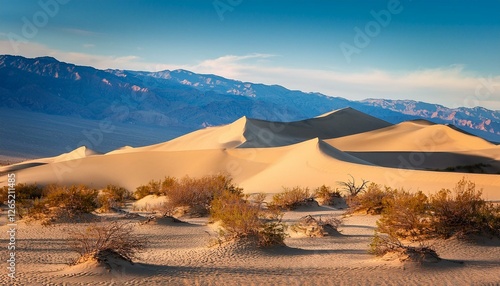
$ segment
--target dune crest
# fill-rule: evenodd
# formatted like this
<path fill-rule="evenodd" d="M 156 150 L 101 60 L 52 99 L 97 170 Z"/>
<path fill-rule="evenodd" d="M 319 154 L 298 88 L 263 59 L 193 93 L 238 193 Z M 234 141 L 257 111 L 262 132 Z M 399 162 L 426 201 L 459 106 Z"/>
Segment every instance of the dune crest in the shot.
<path fill-rule="evenodd" d="M 500 199 L 500 176 L 484 174 L 467 174 L 456 172 L 440 172 L 427 170 L 444 170 L 451 167 L 481 163 L 477 169 L 485 168 L 493 172 L 500 169 L 498 146 L 477 137 L 465 134 L 446 126 L 424 121 L 411 121 L 393 125 L 349 108 L 334 111 L 319 117 L 293 122 L 271 122 L 243 117 L 228 125 L 202 129 L 163 143 L 139 148 L 125 148 L 101 155 L 85 147 L 81 147 L 71 152 L 55 157 L 7 167 L 17 172 L 23 183 L 35 183 L 86 184 L 97 188 L 112 184 L 120 185 L 132 191 L 153 179 L 157 180 L 169 176 L 182 177 L 186 175 L 196 177 L 222 172 L 230 173 L 235 181 L 249 193 L 259 192 L 274 193 L 280 192 L 283 186 L 301 186 L 314 188 L 324 184 L 333 185 L 352 176 L 391 186 L 430 192 L 452 187 L 465 176 L 475 181 L 489 199 Z M 2 185 L 6 185 L 7 177 L 4 172 L 0 179 Z"/>

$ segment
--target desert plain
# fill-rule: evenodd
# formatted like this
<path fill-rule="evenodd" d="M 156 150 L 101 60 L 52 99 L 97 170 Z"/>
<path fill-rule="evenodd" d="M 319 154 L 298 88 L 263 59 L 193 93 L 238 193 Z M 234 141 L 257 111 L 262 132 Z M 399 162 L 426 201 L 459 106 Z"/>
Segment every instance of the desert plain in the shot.
<path fill-rule="evenodd" d="M 141 147 L 124 147 L 102 155 L 85 147 L 54 157 L 31 160 L 0 167 L 0 185 L 8 185 L 8 174 L 15 173 L 17 183 L 45 185 L 55 183 L 61 185 L 83 184 L 100 190 L 110 183 L 134 192 L 140 185 L 169 176 L 181 178 L 187 175 L 194 177 L 225 173 L 247 194 L 266 193 L 267 200 L 287 187 L 317 188 L 323 184 L 335 188 L 349 179 L 363 180 L 412 192 L 421 191 L 426 194 L 433 194 L 444 188 L 452 189 L 461 178 L 474 182 L 486 201 L 500 202 L 500 146 L 464 132 L 451 126 L 435 124 L 424 120 L 404 122 L 394 125 L 353 109 L 347 108 L 306 120 L 294 122 L 271 122 L 243 117 L 228 125 L 202 129 L 163 143 Z M 453 238 L 427 241 L 439 253 L 440 261 L 423 262 L 403 261 L 397 258 L 374 256 L 368 252 L 380 215 L 348 212 L 347 204 L 321 205 L 311 202 L 284 214 L 283 222 L 291 226 L 307 215 L 317 219 L 332 217 L 342 220 L 336 233 L 320 237 L 311 237 L 288 230 L 284 245 L 264 249 L 242 241 L 217 243 L 217 226 L 204 217 L 178 217 L 182 222 L 160 217 L 150 220 L 162 198 L 149 196 L 107 213 L 92 213 L 90 220 L 129 222 L 138 236 L 147 239 L 147 245 L 131 264 L 110 258 L 107 267 L 93 261 L 73 265 L 78 256 L 70 247 L 69 230 L 88 227 L 92 222 L 58 222 L 45 227 L 35 221 L 17 220 L 16 253 L 16 277 L 13 281 L 3 270 L 0 279 L 2 285 L 498 285 L 500 281 L 500 242 L 498 238 L 485 236 L 467 240 Z M 0 245 L 8 245 L 6 233 L 9 229 L 7 217 L 3 214 Z"/>

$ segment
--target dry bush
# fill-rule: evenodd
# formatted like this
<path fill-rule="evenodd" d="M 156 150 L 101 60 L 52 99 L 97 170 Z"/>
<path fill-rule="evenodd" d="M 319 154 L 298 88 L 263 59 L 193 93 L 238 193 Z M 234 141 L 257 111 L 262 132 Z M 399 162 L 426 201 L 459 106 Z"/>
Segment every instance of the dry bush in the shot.
<path fill-rule="evenodd" d="M 76 228 L 70 231 L 71 248 L 80 255 L 74 264 L 85 262 L 91 260 L 95 260 L 99 261 L 104 253 L 116 254 L 121 258 L 131 262 L 140 251 L 143 250 L 147 242 L 145 238 L 141 237 L 134 233 L 133 226 L 128 222 L 101 222 L 92 224 L 83 230 Z"/>
<path fill-rule="evenodd" d="M 152 180 L 146 185 L 142 185 L 138 187 L 134 193 L 134 197 L 138 200 L 143 198 L 149 195 L 160 195 L 161 193 L 161 180 L 155 181 L 156 180 Z"/>
<path fill-rule="evenodd" d="M 168 186 L 164 186 L 163 193 L 167 196 L 169 201 L 165 208 L 169 212 L 177 208 L 188 207 L 189 214 L 193 216 L 203 216 L 208 214 L 210 209 L 210 205 L 212 201 L 216 196 L 220 195 L 225 191 L 238 195 L 242 195 L 242 189 L 234 185 L 230 176 L 222 174 L 218 174 L 218 175 L 206 176 L 199 178 L 192 178 L 187 176 L 178 181 L 169 177 L 163 182 L 169 181 Z"/>
<path fill-rule="evenodd" d="M 240 193 L 235 193 L 226 189 L 223 193 L 216 196 L 211 203 L 211 207 L 210 212 L 212 221 L 220 221 L 222 229 L 219 232 L 219 238 L 226 241 L 229 240 L 250 238 L 251 239 L 256 238 L 260 247 L 267 247 L 277 245 L 284 245 L 284 240 L 286 236 L 286 226 L 281 220 L 282 216 L 280 212 L 266 212 L 258 205 L 249 202 L 247 198 Z"/>
<path fill-rule="evenodd" d="M 223 228 L 236 237 L 246 236 L 250 235 L 254 231 L 259 228 L 260 224 L 259 213 L 260 211 L 258 207 L 249 203 L 241 194 L 237 194 L 226 191 L 214 198 L 211 204 L 210 214 L 213 221 L 220 221 Z"/>
<path fill-rule="evenodd" d="M 130 193 L 124 188 L 113 185 L 107 185 L 106 188 L 101 191 L 98 196 L 98 204 L 101 212 L 107 212 L 114 208 L 123 206 L 126 199 L 130 197 Z"/>
<path fill-rule="evenodd" d="M 43 189 L 41 198 L 34 201 L 33 207 L 28 210 L 28 214 L 31 219 L 42 221 L 42 224 L 49 224 L 61 218 L 74 219 L 84 214 L 92 213 L 97 207 L 97 190 L 88 188 L 84 185 L 68 186 L 48 185 Z"/>
<path fill-rule="evenodd" d="M 419 242 L 418 246 L 408 245 L 402 243 L 399 239 L 389 236 L 381 236 L 377 233 L 376 233 L 370 245 L 369 253 L 373 254 L 377 256 L 383 256 L 389 253 L 395 254 L 399 257 L 400 261 L 409 261 L 422 263 L 425 262 L 437 262 L 441 260 L 436 252 L 433 247 L 422 242 Z"/>
<path fill-rule="evenodd" d="M 426 195 L 421 192 L 412 193 L 402 190 L 394 190 L 392 196 L 387 198 L 380 220 L 377 223 L 379 231 L 387 234 L 395 238 L 405 238 L 413 240 L 420 240 L 428 237 L 430 229 L 430 225 L 428 199 Z"/>
<path fill-rule="evenodd" d="M 462 179 L 455 187 L 453 192 L 449 190 L 442 190 L 428 198 L 421 192 L 413 194 L 403 191 L 396 191 L 385 202 L 381 218 L 377 224 L 380 232 L 385 233 L 395 238 L 402 238 L 414 240 L 421 240 L 429 238 L 448 238 L 454 236 L 461 237 L 473 234 L 487 234 L 500 236 L 500 208 L 488 202 L 481 198 L 481 191 L 476 190 L 475 183 Z"/>
<path fill-rule="evenodd" d="M 381 214 L 388 202 L 394 195 L 395 191 L 388 187 L 384 187 L 384 191 L 379 184 L 372 183 L 367 187 L 366 191 L 349 200 L 349 206 L 353 212 L 365 212 L 368 214 Z"/>
<path fill-rule="evenodd" d="M 341 198 L 342 197 L 340 191 L 336 189 L 334 191 L 331 187 L 324 185 L 321 186 L 314 190 L 314 197 L 316 201 L 318 201 L 319 204 L 324 205 L 332 205 L 335 203 L 335 199 Z"/>
<path fill-rule="evenodd" d="M 324 219 L 320 217 L 319 220 L 316 219 L 310 215 L 300 218 L 299 221 L 291 226 L 291 230 L 297 233 L 302 233 L 309 237 L 322 237 L 330 235 L 339 234 L 338 229 L 342 222 L 340 219 L 333 217 L 328 217 Z"/>
<path fill-rule="evenodd" d="M 447 238 L 454 236 L 465 236 L 471 234 L 477 234 L 486 233 L 496 235 L 500 235 L 500 215 L 499 208 L 481 198 L 482 190 L 476 190 L 476 186 L 473 182 L 462 179 L 455 187 L 453 192 L 449 190 L 444 189 L 435 194 L 430 197 L 430 206 L 432 213 L 432 228 L 436 235 L 440 237 Z"/>
<path fill-rule="evenodd" d="M 342 186 L 343 190 L 346 192 L 348 197 L 354 197 L 361 193 L 365 190 L 366 186 L 369 182 L 369 181 L 362 179 L 362 181 L 360 185 L 356 184 L 356 182 L 353 176 L 349 175 L 352 178 L 346 182 L 341 181 L 337 183 Z"/>
<path fill-rule="evenodd" d="M 290 210 L 296 209 L 297 207 L 306 203 L 312 200 L 312 198 L 308 188 L 303 188 L 298 186 L 291 189 L 289 188 L 283 187 L 284 191 L 280 193 L 274 195 L 271 202 L 270 207 L 274 208 Z"/>
<path fill-rule="evenodd" d="M 8 190 L 9 186 L 4 186 L 0 191 L 0 202 L 6 204 L 8 200 L 15 198 L 15 210 L 17 215 L 21 218 L 26 214 L 28 210 L 32 208 L 35 200 L 42 198 L 42 188 L 36 184 L 21 184 L 23 183 L 15 185 L 15 190 L 14 197 L 10 196 L 9 198 Z"/>

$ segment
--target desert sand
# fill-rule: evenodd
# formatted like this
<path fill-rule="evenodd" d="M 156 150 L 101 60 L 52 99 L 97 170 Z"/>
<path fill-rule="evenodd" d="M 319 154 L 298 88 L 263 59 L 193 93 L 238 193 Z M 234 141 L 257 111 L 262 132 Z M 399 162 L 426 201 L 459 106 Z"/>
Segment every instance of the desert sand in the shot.
<path fill-rule="evenodd" d="M 420 121 L 392 125 L 352 109 L 341 109 L 313 119 L 287 123 L 256 120 L 244 117 L 228 125 L 203 129 L 160 144 L 136 148 L 124 147 L 105 154 L 99 154 L 85 147 L 55 157 L 38 159 L 0 167 L 0 186 L 7 185 L 7 173 L 15 172 L 18 183 L 59 184 L 84 184 L 98 189 L 112 183 L 132 191 L 153 179 L 161 179 L 167 176 L 181 177 L 187 175 L 195 177 L 222 172 L 229 173 L 246 193 L 264 192 L 269 195 L 281 192 L 283 187 L 299 186 L 313 188 L 323 185 L 337 186 L 338 181 L 347 181 L 351 176 L 388 186 L 432 193 L 444 188 L 451 188 L 464 177 L 476 183 L 487 200 L 500 201 L 500 147 L 484 140 L 447 126 Z M 424 265 L 394 260 L 386 261 L 368 254 L 367 250 L 376 226 L 377 216 L 357 215 L 344 217 L 340 235 L 315 238 L 290 235 L 286 240 L 287 247 L 259 249 L 249 245 L 234 244 L 214 245 L 215 229 L 206 219 L 186 219 L 185 225 L 163 221 L 141 225 L 148 213 L 132 219 L 118 213 L 98 216 L 108 219 L 117 219 L 134 223 L 134 231 L 148 239 L 148 246 L 133 266 L 118 263 L 112 272 L 90 263 L 73 266 L 68 264 L 78 256 L 67 246 L 67 229 L 86 227 L 85 223 L 62 223 L 47 227 L 34 223 L 18 222 L 18 285 L 25 285 L 136 285 L 419 285 L 497 285 L 500 280 L 500 243 L 496 240 L 485 239 L 475 242 L 465 242 L 456 240 L 436 241 L 434 246 L 443 260 L 439 263 Z M 290 225 L 305 215 L 343 217 L 345 209 L 314 206 L 286 213 L 285 220 Z M 482 164 L 493 174 L 477 174 L 437 171 L 448 167 Z M 147 210 L 156 202 L 150 201 L 127 211 Z M 9 278 L 2 272 L 0 283 L 8 286 Z M 7 227 L 3 222 L 0 231 L 5 234 Z M 2 244 L 8 241 L 2 235 Z"/>
<path fill-rule="evenodd" d="M 207 223 L 207 219 L 186 219 L 187 223 L 173 223 L 168 221 L 140 224 L 145 218 L 129 219 L 134 225 L 135 232 L 148 238 L 148 246 L 133 264 L 116 262 L 111 271 L 94 263 L 85 263 L 74 266 L 68 265 L 79 256 L 69 248 L 67 241 L 67 230 L 75 227 L 84 228 L 87 224 L 64 223 L 46 227 L 33 223 L 28 225 L 20 222 L 18 237 L 17 285 L 496 285 L 500 279 L 500 249 L 498 240 L 483 239 L 477 242 L 465 242 L 457 240 L 438 241 L 433 244 L 443 261 L 424 264 L 377 258 L 367 252 L 378 216 L 355 215 L 343 218 L 339 235 L 316 238 L 292 236 L 285 240 L 287 246 L 268 249 L 260 249 L 250 245 L 231 243 L 220 245 L 214 244 L 215 228 Z M 284 220 L 291 224 L 306 215 L 317 217 L 335 216 L 341 218 L 344 211 L 327 207 L 308 207 L 286 213 Z M 11 279 L 2 273 L 0 280 L 1 285 L 10 285 Z M 121 214 L 105 215 L 105 218 L 126 221 Z M 2 225 L 0 231 L 5 232 L 7 227 Z"/>
<path fill-rule="evenodd" d="M 205 128 L 164 143 L 136 148 L 126 147 L 101 155 L 83 147 L 56 157 L 34 160 L 8 166 L 0 167 L 0 184 L 6 184 L 6 173 L 15 171 L 19 182 L 46 184 L 50 183 L 69 184 L 84 183 L 92 187 L 101 188 L 108 184 L 115 184 L 133 190 L 152 179 L 161 179 L 167 176 L 200 176 L 221 172 L 229 173 L 247 193 L 265 192 L 274 193 L 280 192 L 283 186 L 300 186 L 314 188 L 324 184 L 334 186 L 340 181 L 345 181 L 352 176 L 380 184 L 414 191 L 419 190 L 430 193 L 446 188 L 451 188 L 464 177 L 475 182 L 489 200 L 500 200 L 500 175 L 500 147 L 477 137 L 463 133 L 447 126 L 418 121 L 393 125 L 347 107 L 316 118 L 295 122 L 283 123 L 249 119 L 245 117 L 225 126 Z M 474 174 L 436 171 L 451 167 L 472 165 L 483 164 L 488 174 Z"/>

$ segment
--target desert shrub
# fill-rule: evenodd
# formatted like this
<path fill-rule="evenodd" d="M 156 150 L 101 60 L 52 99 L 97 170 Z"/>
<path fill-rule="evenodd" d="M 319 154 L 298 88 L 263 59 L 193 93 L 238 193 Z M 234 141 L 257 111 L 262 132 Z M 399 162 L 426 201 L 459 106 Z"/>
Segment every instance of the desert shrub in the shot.
<path fill-rule="evenodd" d="M 169 176 L 166 176 L 162 182 L 161 183 L 160 192 L 162 195 L 166 195 L 170 192 L 175 188 L 178 187 L 179 182 L 177 178 Z"/>
<path fill-rule="evenodd" d="M 369 182 L 369 181 L 362 179 L 362 181 L 360 185 L 356 184 L 356 182 L 353 176 L 349 175 L 352 179 L 345 182 L 340 181 L 338 183 L 347 194 L 348 197 L 354 197 L 361 193 L 365 190 L 366 186 Z"/>
<path fill-rule="evenodd" d="M 282 213 L 278 213 L 272 218 L 264 221 L 261 226 L 257 234 L 258 242 L 261 247 L 267 247 L 285 245 L 284 241 L 287 235 L 286 234 L 287 225 L 282 221 Z"/>
<path fill-rule="evenodd" d="M 317 219 L 308 214 L 307 216 L 300 218 L 299 221 L 291 226 L 291 230 L 297 233 L 301 233 L 309 237 L 322 237 L 339 233 L 338 228 L 342 221 L 335 217 L 329 217 Z"/>
<path fill-rule="evenodd" d="M 140 199 L 145 197 L 149 195 L 160 195 L 161 193 L 161 180 L 155 181 L 156 180 L 152 180 L 146 185 L 142 185 L 138 187 L 134 193 L 134 195 L 136 199 Z"/>
<path fill-rule="evenodd" d="M 283 186 L 283 192 L 274 195 L 271 203 L 271 207 L 281 209 L 292 210 L 303 204 L 304 204 L 312 199 L 311 195 L 308 188 L 303 188 L 298 186 L 291 189 Z"/>
<path fill-rule="evenodd" d="M 220 238 L 224 240 L 229 240 L 249 238 L 256 238 L 259 246 L 266 247 L 276 245 L 284 245 L 286 226 L 281 220 L 281 213 L 277 212 L 272 213 L 263 211 L 260 206 L 249 202 L 247 198 L 240 193 L 236 193 L 229 190 L 228 189 L 215 197 L 211 203 L 211 207 L 210 212 L 212 221 L 220 221 L 222 229 L 219 233 Z"/>
<path fill-rule="evenodd" d="M 496 235 L 500 235 L 500 215 L 499 208 L 481 198 L 482 190 L 476 190 L 476 186 L 473 182 L 462 179 L 455 187 L 453 192 L 449 190 L 444 189 L 435 194 L 430 197 L 430 206 L 432 213 L 432 228 L 435 234 L 440 237 L 447 238 L 453 236 L 465 236 L 471 234 L 487 233 Z"/>
<path fill-rule="evenodd" d="M 322 204 L 323 205 L 333 205 L 336 198 L 340 198 L 342 197 L 340 191 L 336 189 L 334 191 L 331 187 L 324 185 L 322 185 L 322 186 L 315 189 L 314 192 L 314 197 L 318 203 Z"/>
<path fill-rule="evenodd" d="M 218 175 L 206 176 L 199 178 L 192 178 L 188 176 L 185 177 L 180 180 L 170 184 L 164 190 L 165 195 L 168 197 L 168 204 L 164 207 L 168 210 L 170 210 L 181 207 L 188 207 L 189 214 L 195 216 L 203 216 L 208 214 L 210 209 L 210 205 L 214 198 L 226 191 L 238 195 L 242 195 L 242 189 L 234 185 L 230 176 L 221 174 Z"/>
<path fill-rule="evenodd" d="M 395 192 L 389 187 L 384 187 L 384 190 L 379 184 L 371 183 L 366 189 L 366 191 L 354 197 L 349 200 L 349 206 L 353 212 L 365 212 L 368 214 L 381 214 L 384 208 L 391 199 Z"/>
<path fill-rule="evenodd" d="M 115 254 L 122 258 L 131 262 L 134 257 L 143 249 L 147 243 L 146 239 L 134 233 L 133 226 L 128 222 L 107 222 L 93 223 L 85 229 L 76 228 L 71 230 L 69 234 L 71 241 L 71 248 L 80 255 L 75 263 L 80 263 L 91 260 L 100 260 L 103 253 Z"/>
<path fill-rule="evenodd" d="M 397 255 L 401 261 L 409 261 L 422 263 L 425 262 L 438 262 L 440 259 L 438 255 L 433 247 L 422 242 L 419 242 L 418 245 L 408 245 L 403 243 L 398 239 L 394 237 L 390 236 L 382 236 L 377 233 L 376 232 L 370 245 L 369 253 L 378 256 L 383 256 L 389 253 L 393 253 Z"/>
<path fill-rule="evenodd" d="M 123 206 L 125 201 L 130 195 L 128 191 L 124 188 L 113 185 L 107 185 L 106 188 L 101 191 L 98 196 L 98 203 L 100 210 L 106 212 L 113 208 Z"/>
<path fill-rule="evenodd" d="M 380 232 L 388 234 L 394 238 L 406 238 L 414 240 L 424 239 L 429 233 L 430 227 L 428 199 L 426 195 L 421 192 L 412 193 L 402 190 L 395 190 L 392 195 L 385 200 L 382 216 L 377 223 Z"/>
<path fill-rule="evenodd" d="M 487 234 L 500 236 L 500 208 L 482 199 L 480 190 L 476 190 L 475 183 L 463 179 L 458 182 L 453 191 L 444 189 L 428 198 L 421 192 L 413 194 L 403 191 L 394 191 L 393 195 L 385 201 L 381 219 L 377 222 L 379 231 L 395 238 L 405 238 L 415 240 L 422 240 L 428 238 L 448 238 L 452 236 L 462 237 L 472 234 Z"/>
<path fill-rule="evenodd" d="M 26 214 L 29 209 L 33 207 L 34 201 L 41 198 L 42 194 L 42 188 L 36 184 L 21 184 L 23 183 L 15 185 L 15 200 L 16 206 L 15 210 L 17 215 L 21 218 Z M 0 191 L 0 202 L 5 203 L 9 200 L 8 191 L 9 186 L 4 186 Z M 9 198 L 12 199 L 12 197 Z"/>
<path fill-rule="evenodd" d="M 250 196 L 250 202 L 255 205 L 259 207 L 259 209 L 264 209 L 267 203 L 266 202 L 267 194 L 265 193 L 255 193 Z"/>
<path fill-rule="evenodd" d="M 78 216 L 93 212 L 97 207 L 97 190 L 88 188 L 84 185 L 68 186 L 48 185 L 43 189 L 41 198 L 34 201 L 33 207 L 29 209 L 28 214 L 32 219 L 39 220 L 45 224 L 49 224 L 59 218 L 68 218 L 72 219 Z"/>
<path fill-rule="evenodd" d="M 243 195 L 226 191 L 215 197 L 211 204 L 210 214 L 212 220 L 221 222 L 221 226 L 230 233 L 238 237 L 249 235 L 260 226 L 259 213 L 259 208 L 251 204 L 246 200 L 244 199 Z"/>

